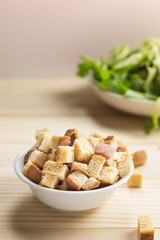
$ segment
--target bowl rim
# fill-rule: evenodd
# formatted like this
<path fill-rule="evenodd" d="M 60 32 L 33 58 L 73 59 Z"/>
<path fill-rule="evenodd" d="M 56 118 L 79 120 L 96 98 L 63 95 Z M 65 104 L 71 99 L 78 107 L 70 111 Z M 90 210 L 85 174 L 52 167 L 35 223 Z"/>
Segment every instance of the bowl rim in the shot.
<path fill-rule="evenodd" d="M 115 184 L 108 186 L 96 189 L 85 191 L 72 191 L 68 190 L 66 191 L 64 190 L 52 189 L 41 186 L 38 184 L 36 184 L 23 175 L 22 171 L 20 169 L 20 163 L 24 161 L 24 157 L 26 153 L 34 147 L 34 145 L 33 145 L 26 148 L 19 153 L 15 159 L 14 164 L 14 169 L 16 174 L 20 179 L 31 187 L 38 189 L 42 191 L 57 193 L 61 194 L 70 195 L 79 195 L 87 194 L 96 193 L 113 189 L 125 183 L 130 177 L 133 173 L 134 167 L 133 161 L 131 159 L 130 162 L 130 166 L 131 168 L 129 173 L 125 176 L 119 180 Z"/>
<path fill-rule="evenodd" d="M 94 90 L 99 91 L 99 92 L 104 94 L 109 95 L 115 98 L 120 99 L 126 100 L 130 102 L 137 103 L 149 104 L 151 105 L 155 104 L 156 101 L 155 100 L 141 99 L 142 100 L 138 99 L 130 98 L 126 98 L 123 96 L 117 93 L 114 93 L 109 91 L 103 90 L 99 88 L 89 80 L 88 79 L 89 84 Z"/>

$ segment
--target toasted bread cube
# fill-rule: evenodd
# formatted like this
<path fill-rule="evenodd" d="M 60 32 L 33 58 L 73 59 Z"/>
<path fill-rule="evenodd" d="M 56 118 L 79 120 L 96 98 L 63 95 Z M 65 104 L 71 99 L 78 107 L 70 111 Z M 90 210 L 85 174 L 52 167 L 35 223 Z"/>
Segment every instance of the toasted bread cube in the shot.
<path fill-rule="evenodd" d="M 107 159 L 111 158 L 115 152 L 115 148 L 110 145 L 104 143 L 100 143 L 96 145 L 95 149 L 95 153 L 96 155 L 100 155 L 106 158 Z"/>
<path fill-rule="evenodd" d="M 48 154 L 48 160 L 55 161 L 56 161 L 56 158 L 55 153 L 56 149 L 52 149 L 52 152 Z"/>
<path fill-rule="evenodd" d="M 91 190 L 99 187 L 100 183 L 100 182 L 93 177 L 91 177 L 83 184 L 82 189 L 85 190 Z"/>
<path fill-rule="evenodd" d="M 94 147 L 99 143 L 104 141 L 103 140 L 102 138 L 99 138 L 91 136 L 89 137 L 88 138 L 88 139 L 92 144 Z"/>
<path fill-rule="evenodd" d="M 105 139 L 106 138 L 106 134 L 104 132 L 97 130 L 96 130 L 93 135 L 93 137 Z"/>
<path fill-rule="evenodd" d="M 154 240 L 154 229 L 151 221 L 151 217 L 149 216 L 139 216 L 138 219 L 138 226 L 139 240 Z"/>
<path fill-rule="evenodd" d="M 56 188 L 56 189 L 61 190 L 68 190 L 68 187 L 65 181 L 61 184 L 58 184 Z"/>
<path fill-rule="evenodd" d="M 47 159 L 47 157 L 48 157 L 46 153 L 41 152 L 37 150 L 33 151 L 30 155 L 29 159 L 27 160 L 31 162 L 39 168 L 41 168 L 39 169 L 43 168 L 44 164 Z"/>
<path fill-rule="evenodd" d="M 115 151 L 120 152 L 127 152 L 128 151 L 126 147 L 117 147 L 117 150 Z"/>
<path fill-rule="evenodd" d="M 74 147 L 68 146 L 58 146 L 56 149 L 55 153 L 56 159 L 57 162 L 64 163 L 70 163 L 74 161 Z"/>
<path fill-rule="evenodd" d="M 132 159 L 132 156 L 127 152 L 115 152 L 112 157 L 106 160 L 106 165 L 109 166 L 116 166 L 121 164 L 127 160 L 128 159 Z"/>
<path fill-rule="evenodd" d="M 71 146 L 72 145 L 71 141 L 71 137 L 69 136 L 63 136 L 61 139 L 59 146 Z"/>
<path fill-rule="evenodd" d="M 45 134 L 46 135 L 43 134 L 39 136 L 40 140 L 40 143 L 38 147 L 38 150 L 42 151 L 46 153 L 50 153 L 49 152 L 51 148 L 51 135 Z M 37 144 L 39 140 L 37 138 Z"/>
<path fill-rule="evenodd" d="M 77 162 L 73 162 L 71 168 L 71 172 L 76 171 L 76 170 L 80 171 L 86 175 L 87 173 L 87 169 L 88 165 L 84 163 Z"/>
<path fill-rule="evenodd" d="M 66 182 L 68 186 L 70 189 L 79 191 L 85 182 L 87 181 L 88 177 L 81 172 L 79 171 L 74 171 L 76 172 L 71 172 L 73 173 L 69 174 L 66 180 Z"/>
<path fill-rule="evenodd" d="M 58 183 L 58 177 L 49 173 L 46 173 L 44 176 L 43 174 L 40 182 L 40 186 L 41 184 L 44 188 L 45 187 L 53 189 L 56 188 L 56 187 Z"/>
<path fill-rule="evenodd" d="M 134 166 L 136 167 L 137 166 L 144 165 L 146 163 L 147 159 L 146 151 L 144 150 L 139 150 L 141 151 L 137 151 L 132 155 L 133 157 Z"/>
<path fill-rule="evenodd" d="M 117 168 L 119 171 L 121 179 L 123 177 L 129 173 L 131 169 L 130 164 L 130 159 L 128 159 L 121 164 L 117 165 Z"/>
<path fill-rule="evenodd" d="M 113 184 L 117 182 L 119 178 L 119 172 L 117 168 L 115 167 L 111 167 L 103 166 L 101 171 L 97 179 L 103 184 L 109 185 L 107 184 Z"/>
<path fill-rule="evenodd" d="M 27 163 L 30 156 L 32 152 L 36 150 L 35 146 L 34 148 L 33 148 L 27 152 L 27 153 L 24 158 L 24 164 L 26 164 Z"/>
<path fill-rule="evenodd" d="M 26 165 L 25 165 L 23 170 L 22 172 L 24 175 L 25 176 L 33 182 L 39 184 L 40 180 L 41 180 L 42 174 L 41 170 L 32 163 L 33 162 L 28 161 Z"/>
<path fill-rule="evenodd" d="M 94 149 L 92 145 L 87 139 L 83 138 L 79 139 L 77 139 L 74 141 L 74 145 L 73 145 L 75 148 L 75 161 L 81 162 L 88 163 L 91 157 L 94 153 Z"/>
<path fill-rule="evenodd" d="M 104 139 L 104 143 L 110 145 L 114 148 L 115 148 L 116 151 L 118 146 L 115 136 L 111 135 L 113 136 L 108 136 Z"/>
<path fill-rule="evenodd" d="M 99 174 L 102 169 L 103 166 L 105 162 L 105 158 L 101 156 L 97 155 L 93 155 L 88 165 L 87 175 L 89 175 L 91 177 L 97 178 Z"/>
<path fill-rule="evenodd" d="M 59 145 L 62 138 L 61 136 L 52 136 L 51 143 L 51 149 L 54 149 Z"/>
<path fill-rule="evenodd" d="M 86 138 L 84 134 L 80 133 L 78 129 L 70 129 L 66 131 L 65 136 L 69 136 L 71 140 L 71 147 L 74 143 L 75 139 Z"/>
<path fill-rule="evenodd" d="M 142 186 L 143 175 L 142 175 L 141 171 L 137 171 L 135 169 L 132 175 L 128 181 L 128 187 L 133 188 L 141 188 Z"/>
<path fill-rule="evenodd" d="M 36 140 L 41 133 L 42 133 L 51 135 L 51 133 L 49 129 L 47 128 L 42 128 L 44 129 L 37 130 L 35 136 Z"/>
<path fill-rule="evenodd" d="M 46 173 L 49 173 L 58 177 L 59 180 L 65 180 L 66 177 L 69 171 L 68 166 L 64 164 L 55 162 L 53 161 L 48 161 L 46 162 L 45 162 L 42 172 L 45 176 Z"/>

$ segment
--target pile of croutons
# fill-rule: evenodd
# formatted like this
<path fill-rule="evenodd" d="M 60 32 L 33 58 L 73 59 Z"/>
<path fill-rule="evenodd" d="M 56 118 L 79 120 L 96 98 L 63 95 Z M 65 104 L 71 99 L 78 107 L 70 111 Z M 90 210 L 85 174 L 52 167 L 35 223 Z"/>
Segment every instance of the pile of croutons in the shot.
<path fill-rule="evenodd" d="M 96 132 L 88 138 L 76 129 L 71 129 L 67 130 L 64 136 L 53 136 L 48 129 L 43 129 L 36 132 L 36 144 L 26 155 L 24 159 L 24 165 L 23 174 L 33 182 L 41 185 L 41 186 L 53 189 L 66 190 L 90 190 L 114 184 L 121 178 L 130 172 L 130 162 L 132 158 L 131 154 L 129 153 L 125 144 L 120 141 L 115 139 L 115 136 L 106 136 L 98 132 Z"/>

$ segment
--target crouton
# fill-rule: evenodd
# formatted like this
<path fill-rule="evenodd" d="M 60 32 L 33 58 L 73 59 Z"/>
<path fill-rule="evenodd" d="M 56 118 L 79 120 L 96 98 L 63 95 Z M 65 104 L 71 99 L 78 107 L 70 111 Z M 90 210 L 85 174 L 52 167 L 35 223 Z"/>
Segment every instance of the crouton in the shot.
<path fill-rule="evenodd" d="M 61 139 L 59 146 L 71 146 L 72 145 L 71 142 L 71 137 L 67 136 L 63 136 Z"/>
<path fill-rule="evenodd" d="M 123 163 L 124 162 L 128 159 L 130 159 L 133 157 L 127 152 L 115 152 L 112 157 L 106 160 L 106 165 L 109 166 L 116 166 Z"/>
<path fill-rule="evenodd" d="M 131 169 L 130 164 L 130 159 L 128 159 L 121 164 L 117 165 L 117 168 L 119 171 L 121 179 L 123 177 L 129 173 Z"/>
<path fill-rule="evenodd" d="M 149 216 L 139 216 L 138 219 L 138 226 L 139 240 L 154 240 L 154 229 L 151 221 L 151 217 Z"/>
<path fill-rule="evenodd" d="M 80 133 L 78 129 L 70 129 L 66 131 L 65 136 L 69 136 L 71 140 L 71 147 L 74 143 L 75 139 L 86 138 L 84 134 Z"/>
<path fill-rule="evenodd" d="M 60 143 L 62 137 L 60 136 L 52 136 L 51 143 L 51 149 L 55 149 Z"/>
<path fill-rule="evenodd" d="M 58 184 L 56 188 L 56 189 L 61 190 L 68 190 L 68 187 L 65 181 L 61 184 Z"/>
<path fill-rule="evenodd" d="M 33 182 L 39 184 L 40 180 L 41 180 L 42 174 L 41 170 L 32 163 L 33 162 L 28 161 L 26 165 L 24 167 L 23 171 L 22 171 L 24 175 L 25 176 Z"/>
<path fill-rule="evenodd" d="M 44 153 L 37 150 L 33 151 L 30 155 L 30 156 L 28 160 L 29 161 L 31 162 L 39 168 L 41 168 L 39 169 L 43 168 L 44 164 L 47 159 L 48 155 L 47 157 L 47 154 Z"/>
<path fill-rule="evenodd" d="M 132 157 L 133 155 L 133 160 L 135 168 L 137 166 L 144 165 L 146 163 L 147 159 L 146 151 L 144 150 L 139 150 L 141 151 L 137 151 L 134 153 L 133 153 Z"/>
<path fill-rule="evenodd" d="M 106 158 L 107 159 L 108 159 L 113 156 L 113 155 L 115 152 L 115 148 L 107 144 L 103 143 L 100 143 L 96 145 L 95 149 L 95 153 L 96 155 L 100 155 Z"/>
<path fill-rule="evenodd" d="M 115 140 L 115 136 L 111 135 L 113 136 L 108 136 L 104 139 L 104 143 L 110 145 L 114 148 L 115 148 L 116 151 L 118 146 L 116 139 Z"/>
<path fill-rule="evenodd" d="M 76 170 L 80 171 L 86 175 L 87 173 L 87 166 L 88 168 L 87 164 L 78 162 L 73 162 L 71 168 L 71 172 L 76 171 Z"/>
<path fill-rule="evenodd" d="M 40 140 L 40 143 L 38 147 L 38 150 L 42 151 L 46 153 L 49 153 L 51 146 L 51 135 L 45 134 L 46 135 L 39 136 Z M 38 140 L 37 141 L 38 143 Z"/>
<path fill-rule="evenodd" d="M 97 130 L 96 130 L 93 135 L 93 137 L 105 139 L 106 138 L 106 134 L 104 132 Z"/>
<path fill-rule="evenodd" d="M 117 150 L 115 151 L 120 152 L 127 152 L 128 151 L 126 147 L 117 147 Z"/>
<path fill-rule="evenodd" d="M 77 139 L 74 141 L 74 145 L 73 145 L 75 148 L 75 161 L 81 162 L 88 163 L 91 157 L 94 153 L 94 149 L 92 145 L 87 139 L 83 138 L 81 139 Z"/>
<path fill-rule="evenodd" d="M 34 146 L 32 149 L 28 151 L 24 158 L 24 165 L 27 163 L 30 156 L 32 152 L 36 150 L 36 148 Z"/>
<path fill-rule="evenodd" d="M 93 177 L 91 177 L 82 185 L 82 189 L 85 190 L 91 190 L 99 187 L 100 183 L 100 182 Z"/>
<path fill-rule="evenodd" d="M 110 185 L 108 184 L 113 184 L 117 182 L 119 178 L 119 172 L 117 168 L 115 167 L 111 167 L 103 166 L 101 171 L 97 179 L 103 184 Z"/>
<path fill-rule="evenodd" d="M 88 138 L 88 139 L 92 144 L 94 147 L 99 143 L 103 141 L 103 139 L 101 138 L 99 138 L 91 136 L 89 137 Z"/>
<path fill-rule="evenodd" d="M 58 183 L 58 177 L 49 173 L 44 174 L 46 175 L 42 175 L 42 177 L 40 183 L 41 186 L 53 189 L 56 188 L 56 187 Z"/>
<path fill-rule="evenodd" d="M 38 139 L 39 135 L 44 134 L 44 135 L 47 134 L 51 135 L 51 133 L 49 129 L 47 128 L 42 128 L 44 129 L 37 130 L 35 136 L 36 139 Z"/>
<path fill-rule="evenodd" d="M 55 153 L 56 161 L 62 163 L 70 163 L 74 161 L 74 147 L 68 146 L 58 146 L 56 149 Z"/>
<path fill-rule="evenodd" d="M 79 171 L 74 171 L 76 172 L 71 172 L 73 173 L 69 174 L 66 180 L 66 182 L 68 186 L 70 189 L 79 191 L 85 182 L 87 181 L 88 177 L 81 172 Z"/>
<path fill-rule="evenodd" d="M 105 162 L 105 158 L 101 156 L 97 155 L 93 155 L 88 165 L 87 175 L 89 175 L 91 177 L 97 178 Z"/>
<path fill-rule="evenodd" d="M 141 172 L 142 171 L 137 171 L 135 170 L 132 175 L 128 181 L 128 187 L 133 188 L 141 188 L 142 186 L 142 182 L 143 176 Z"/>
<path fill-rule="evenodd" d="M 52 152 L 48 154 L 48 159 L 46 160 L 56 161 L 56 158 L 55 153 L 56 149 L 52 149 Z"/>
<path fill-rule="evenodd" d="M 66 177 L 69 171 L 68 166 L 64 164 L 55 162 L 53 161 L 49 161 L 45 162 L 42 172 L 44 176 L 47 173 L 49 173 L 58 177 L 58 180 L 65 180 Z"/>

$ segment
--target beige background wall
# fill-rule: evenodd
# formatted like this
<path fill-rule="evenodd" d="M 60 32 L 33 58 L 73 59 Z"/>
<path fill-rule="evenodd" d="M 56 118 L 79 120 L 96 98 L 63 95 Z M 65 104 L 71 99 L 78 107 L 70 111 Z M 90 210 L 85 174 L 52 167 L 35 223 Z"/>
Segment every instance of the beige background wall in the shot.
<path fill-rule="evenodd" d="M 144 38 L 152 36 L 160 36 L 160 0 L 98 0 L 0 0 L 0 77 L 66 77 L 73 76 L 76 69 L 79 54 L 85 54 L 96 58 L 103 54 L 107 54 L 107 52 L 110 47 L 123 42 L 134 44 L 139 42 Z"/>

